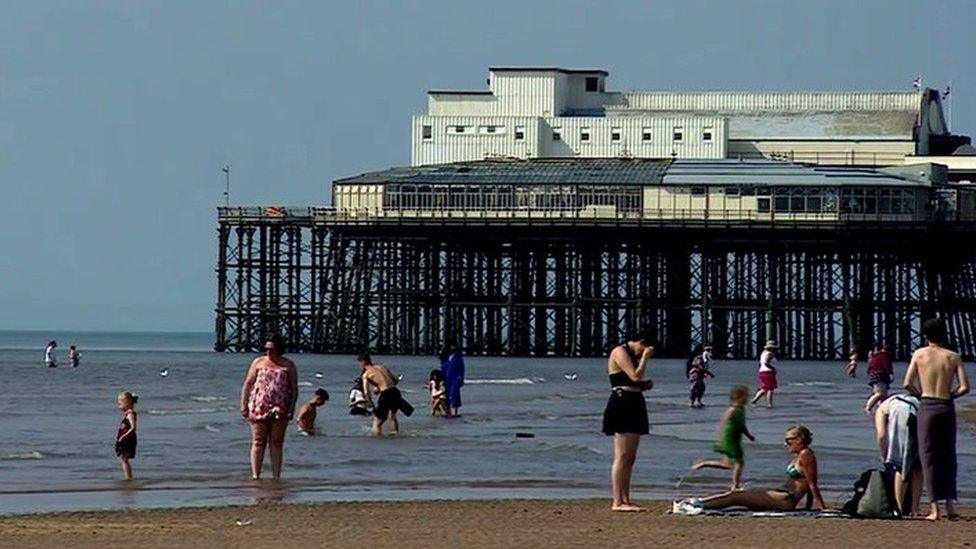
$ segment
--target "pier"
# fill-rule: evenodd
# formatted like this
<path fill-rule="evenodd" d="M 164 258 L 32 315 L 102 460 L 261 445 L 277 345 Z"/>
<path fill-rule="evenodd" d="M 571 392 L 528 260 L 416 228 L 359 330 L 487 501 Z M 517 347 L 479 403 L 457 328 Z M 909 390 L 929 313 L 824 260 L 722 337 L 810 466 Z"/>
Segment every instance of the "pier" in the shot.
<path fill-rule="evenodd" d="M 976 356 L 976 226 L 972 209 L 974 189 L 931 181 L 932 172 L 917 180 L 878 170 L 812 167 L 772 162 L 678 162 L 639 160 L 488 161 L 387 170 L 334 182 L 334 208 L 220 208 L 215 349 L 242 351 L 259 349 L 266 330 L 280 331 L 294 351 L 434 354 L 451 338 L 473 354 L 524 356 L 599 356 L 640 328 L 654 333 L 663 356 L 683 356 L 696 344 L 711 343 L 720 357 L 755 358 L 767 338 L 779 340 L 781 357 L 799 359 L 840 359 L 853 344 L 863 351 L 882 341 L 902 360 L 921 342 L 917 331 L 922 320 L 937 315 L 947 319 L 953 344 L 966 356 Z M 951 190 L 953 209 L 939 206 Z M 600 185 L 615 187 L 609 195 L 595 192 Z M 728 185 L 729 180 L 750 180 L 751 185 Z"/>

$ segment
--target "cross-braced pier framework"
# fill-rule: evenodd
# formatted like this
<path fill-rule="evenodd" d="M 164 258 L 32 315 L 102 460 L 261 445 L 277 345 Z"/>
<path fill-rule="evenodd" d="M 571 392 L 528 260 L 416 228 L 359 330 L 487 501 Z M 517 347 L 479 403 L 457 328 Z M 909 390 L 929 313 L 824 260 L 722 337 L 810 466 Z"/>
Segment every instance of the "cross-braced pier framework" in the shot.
<path fill-rule="evenodd" d="M 422 228 L 338 227 L 276 219 L 265 222 L 222 222 L 219 231 L 216 349 L 249 350 L 260 348 L 264 331 L 280 331 L 295 351 L 354 352 L 367 348 L 380 353 L 433 354 L 451 337 L 471 352 L 498 355 L 597 356 L 642 327 L 651 330 L 668 355 L 681 356 L 698 343 L 711 342 L 720 356 L 755 357 L 767 337 L 778 339 L 783 357 L 811 359 L 840 358 L 852 344 L 864 350 L 875 341 L 884 341 L 902 358 L 919 342 L 918 329 L 922 319 L 939 314 L 948 321 L 953 344 L 967 356 L 976 356 L 976 261 L 964 234 L 942 233 L 937 248 L 904 231 L 835 232 L 828 235 L 778 230 L 716 236 L 716 231 L 591 228 L 500 228 L 426 227 Z"/>

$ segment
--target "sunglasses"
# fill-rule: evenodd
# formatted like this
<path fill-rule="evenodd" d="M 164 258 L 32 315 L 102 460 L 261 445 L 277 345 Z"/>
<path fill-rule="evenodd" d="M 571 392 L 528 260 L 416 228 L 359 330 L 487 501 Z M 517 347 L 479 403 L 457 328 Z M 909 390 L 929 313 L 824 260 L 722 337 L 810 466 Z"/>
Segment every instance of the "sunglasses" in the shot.
<path fill-rule="evenodd" d="M 788 444 L 791 442 L 799 439 L 799 437 L 786 437 L 784 440 L 785 443 Z"/>

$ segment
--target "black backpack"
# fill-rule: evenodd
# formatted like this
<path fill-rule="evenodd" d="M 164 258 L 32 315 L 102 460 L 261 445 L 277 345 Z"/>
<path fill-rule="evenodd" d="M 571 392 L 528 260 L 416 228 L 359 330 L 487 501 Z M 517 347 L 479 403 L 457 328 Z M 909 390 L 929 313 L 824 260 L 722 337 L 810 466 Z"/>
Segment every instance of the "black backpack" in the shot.
<path fill-rule="evenodd" d="M 901 518 L 896 503 L 893 497 L 893 476 L 878 469 L 870 469 L 863 472 L 854 484 L 854 495 L 843 507 L 843 512 L 850 516 L 860 518 L 889 519 Z"/>

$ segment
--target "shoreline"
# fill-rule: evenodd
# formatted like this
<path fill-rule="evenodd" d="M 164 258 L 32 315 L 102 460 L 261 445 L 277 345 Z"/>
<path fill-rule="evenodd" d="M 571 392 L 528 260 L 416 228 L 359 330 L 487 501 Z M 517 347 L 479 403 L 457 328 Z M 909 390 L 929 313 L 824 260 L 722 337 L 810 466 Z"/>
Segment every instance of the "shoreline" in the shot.
<path fill-rule="evenodd" d="M 887 521 L 829 518 L 686 517 L 667 514 L 669 503 L 661 500 L 640 502 L 649 510 L 643 513 L 611 513 L 607 499 L 567 500 L 547 499 L 543 500 L 507 500 L 288 504 L 112 511 L 46 513 L 0 517 L 0 546 L 60 547 L 130 546 L 149 547 L 178 546 L 318 547 L 325 546 L 416 547 L 437 545 L 473 547 L 619 546 L 625 544 L 683 547 L 693 546 L 728 547 L 787 546 L 929 547 L 935 536 L 950 547 L 968 545 L 976 534 L 976 509 L 962 509 L 963 520 L 933 524 L 920 520 Z"/>

